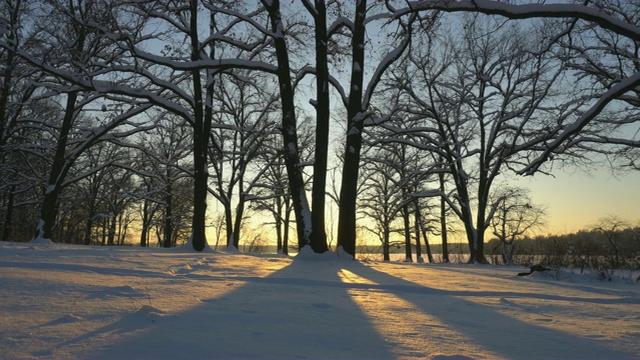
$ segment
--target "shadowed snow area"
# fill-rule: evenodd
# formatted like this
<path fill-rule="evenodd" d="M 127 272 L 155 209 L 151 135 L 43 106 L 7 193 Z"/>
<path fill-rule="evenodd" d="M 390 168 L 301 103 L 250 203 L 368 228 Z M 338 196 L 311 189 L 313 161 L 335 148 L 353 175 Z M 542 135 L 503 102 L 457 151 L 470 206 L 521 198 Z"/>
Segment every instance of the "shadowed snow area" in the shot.
<path fill-rule="evenodd" d="M 640 359 L 640 283 L 630 280 L 599 281 L 596 276 L 567 272 L 550 276 L 516 277 L 524 268 L 472 265 L 415 264 L 342 261 L 328 255 L 293 258 L 274 255 L 229 254 L 210 251 L 198 253 L 184 249 L 159 249 L 88 247 L 71 245 L 0 243 L 0 359 L 215 359 L 244 358 L 295 359 Z"/>

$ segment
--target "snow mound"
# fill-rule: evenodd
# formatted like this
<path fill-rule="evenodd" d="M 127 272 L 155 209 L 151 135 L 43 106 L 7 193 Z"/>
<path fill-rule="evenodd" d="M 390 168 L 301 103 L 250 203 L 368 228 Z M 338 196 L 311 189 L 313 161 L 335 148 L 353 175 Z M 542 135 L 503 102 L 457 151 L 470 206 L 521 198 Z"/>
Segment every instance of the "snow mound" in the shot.
<path fill-rule="evenodd" d="M 333 261 L 337 260 L 336 253 L 329 251 L 322 253 L 317 253 L 313 251 L 310 246 L 304 246 L 300 251 L 293 259 L 300 260 L 308 260 Z"/>
<path fill-rule="evenodd" d="M 149 305 L 144 305 L 139 308 L 139 309 L 135 311 L 135 315 L 142 316 L 162 316 L 166 314 L 166 312 L 153 306 Z"/>
<path fill-rule="evenodd" d="M 233 246 L 228 246 L 224 248 L 223 252 L 229 254 L 241 254 L 242 252 L 237 248 Z"/>
<path fill-rule="evenodd" d="M 150 322 L 154 323 L 158 320 L 169 315 L 164 311 L 156 307 L 149 305 L 142 305 L 133 315 L 134 318 L 143 319 Z"/>
<path fill-rule="evenodd" d="M 215 253 L 216 251 L 210 247 L 209 243 L 205 243 L 203 250 L 199 252 L 194 249 L 193 246 L 192 238 L 190 236 L 185 243 L 185 244 L 174 247 L 176 248 L 171 248 L 172 251 L 177 252 L 186 252 L 207 253 Z"/>
<path fill-rule="evenodd" d="M 336 250 L 336 251 L 338 258 L 343 259 L 350 260 L 354 260 L 353 256 L 345 251 L 342 247 L 343 246 L 339 246 Z"/>

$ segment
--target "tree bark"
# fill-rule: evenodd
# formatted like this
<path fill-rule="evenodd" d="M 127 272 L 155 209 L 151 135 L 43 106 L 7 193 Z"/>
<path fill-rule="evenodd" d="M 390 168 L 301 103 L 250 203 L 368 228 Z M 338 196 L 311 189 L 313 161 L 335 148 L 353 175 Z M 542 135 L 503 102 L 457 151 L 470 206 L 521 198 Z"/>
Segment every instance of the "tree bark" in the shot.
<path fill-rule="evenodd" d="M 173 197 L 170 173 L 169 166 L 167 166 L 167 184 L 165 198 L 165 207 L 164 226 L 163 247 L 168 248 L 172 247 L 173 223 Z M 198 201 L 197 199 L 194 201 Z"/>
<path fill-rule="evenodd" d="M 411 231 L 410 222 L 410 213 L 408 205 L 404 205 L 403 208 L 402 213 L 404 224 L 405 249 L 405 262 L 413 262 L 412 255 Z"/>
<path fill-rule="evenodd" d="M 289 227 L 291 212 L 289 207 L 288 205 L 285 211 L 284 223 L 283 244 L 283 254 L 288 256 L 289 252 Z"/>
<path fill-rule="evenodd" d="M 282 104 L 282 123 L 281 130 L 283 138 L 285 167 L 286 166 L 293 206 L 296 219 L 296 227 L 298 238 L 298 249 L 310 244 L 312 231 L 311 211 L 308 204 L 300 164 L 294 98 L 294 93 L 291 81 L 289 59 L 286 41 L 283 36 L 284 32 L 281 16 L 279 0 L 269 1 L 263 1 L 263 5 L 269 11 L 277 60 L 279 69 L 277 73 Z"/>
<path fill-rule="evenodd" d="M 198 251 L 202 251 L 207 244 L 205 227 L 206 221 L 207 181 L 208 177 L 207 168 L 207 155 L 209 135 L 211 128 L 211 124 L 210 120 L 205 119 L 203 105 L 203 94 L 200 70 L 195 67 L 192 71 L 192 75 L 194 95 L 194 132 L 193 147 L 194 169 L 194 200 L 192 224 L 192 232 L 191 239 L 194 250 Z M 200 45 L 198 35 L 198 1 L 190 1 L 190 14 L 191 60 L 196 61 L 200 60 Z"/>
<path fill-rule="evenodd" d="M 282 224 L 283 220 L 282 213 L 282 200 L 279 196 L 275 198 L 275 205 L 276 213 L 274 217 L 277 239 L 277 253 L 284 253 L 283 248 L 283 228 Z"/>
<path fill-rule="evenodd" d="M 312 225 L 311 246 L 315 252 L 320 253 L 328 251 L 325 227 L 325 196 L 329 138 L 330 105 L 329 90 L 329 74 L 327 58 L 327 46 L 328 42 L 326 18 L 326 6 L 324 0 L 315 0 L 315 36 L 316 58 L 316 92 L 317 96 L 316 105 L 316 140 L 312 195 Z"/>
<path fill-rule="evenodd" d="M 390 242 L 389 244 L 390 236 L 390 230 L 388 224 L 385 224 L 385 227 L 383 237 L 383 260 L 386 261 L 390 261 Z"/>
<path fill-rule="evenodd" d="M 244 215 L 244 209 L 245 205 L 246 197 L 243 193 L 242 187 L 240 190 L 240 194 L 238 203 L 236 207 L 235 217 L 235 221 L 233 231 L 233 239 L 232 246 L 239 250 L 239 244 L 240 234 L 242 226 L 242 222 Z"/>
<path fill-rule="evenodd" d="M 446 214 L 446 209 L 447 205 L 445 197 L 441 195 L 440 200 L 440 224 L 441 232 L 442 254 L 442 259 L 443 263 L 450 263 L 448 245 L 448 234 Z M 439 178 L 440 189 L 443 195 L 445 193 L 445 181 L 443 172 L 438 172 Z"/>
<path fill-rule="evenodd" d="M 68 162 L 65 155 L 69 133 L 75 119 L 75 105 L 78 94 L 75 92 L 70 92 L 67 97 L 65 112 L 60 130 L 60 136 L 58 140 L 52 166 L 51 168 L 47 187 L 44 192 L 44 196 L 41 209 L 40 218 L 37 225 L 35 234 L 33 239 L 51 239 L 55 220 L 57 213 L 58 197 L 60 193 L 62 181 L 65 177 L 69 169 L 69 165 L 64 163 Z"/>
<path fill-rule="evenodd" d="M 116 230 L 117 216 L 115 212 L 114 211 L 108 219 L 109 224 L 108 231 L 107 245 L 112 246 L 115 244 L 115 236 Z"/>
<path fill-rule="evenodd" d="M 94 201 L 95 200 L 91 199 L 91 203 L 89 205 L 89 209 L 86 223 L 85 224 L 85 231 L 84 242 L 83 240 L 84 245 L 90 245 L 91 243 L 91 231 L 93 227 L 94 220 L 95 214 L 95 206 Z"/>
<path fill-rule="evenodd" d="M 367 4 L 366 0 L 358 0 L 356 4 L 352 38 L 352 67 L 347 111 L 348 123 L 339 204 L 339 214 L 337 246 L 354 259 L 356 255 L 356 209 L 357 191 L 362 141 L 362 132 L 364 125 L 364 111 L 362 101 L 364 74 L 365 23 L 366 9 Z"/>
<path fill-rule="evenodd" d="M 422 223 L 419 205 L 417 201 L 414 201 L 414 229 L 416 248 L 416 262 L 421 263 L 423 262 L 421 250 L 421 230 L 422 226 L 421 221 Z"/>
<path fill-rule="evenodd" d="M 2 236 L 0 240 L 5 241 L 9 241 L 12 233 L 12 222 L 14 206 L 15 190 L 15 185 L 13 185 L 7 190 L 8 196 L 7 194 L 6 210 L 5 217 L 3 223 Z"/>
<path fill-rule="evenodd" d="M 142 226 L 140 236 L 140 246 L 143 247 L 147 247 L 148 245 L 148 231 L 150 214 L 149 213 L 149 201 L 145 199 L 144 201 L 143 199 L 142 220 Z"/>

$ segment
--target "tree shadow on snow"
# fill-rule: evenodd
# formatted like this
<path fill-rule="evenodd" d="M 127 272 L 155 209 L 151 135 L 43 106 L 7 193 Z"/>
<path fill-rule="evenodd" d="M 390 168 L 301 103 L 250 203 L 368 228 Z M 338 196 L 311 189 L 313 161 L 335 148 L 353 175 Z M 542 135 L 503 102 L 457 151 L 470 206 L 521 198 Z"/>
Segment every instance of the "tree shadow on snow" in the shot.
<path fill-rule="evenodd" d="M 442 343 L 429 342 L 431 328 L 400 312 L 397 320 L 408 333 L 394 335 L 414 337 L 425 346 L 422 355 L 437 354 L 433 359 L 469 359 L 469 355 L 483 357 L 495 356 L 520 359 L 593 359 L 597 358 L 618 359 L 637 358 L 637 354 L 621 352 L 608 348 L 601 342 L 519 320 L 498 312 L 495 308 L 472 301 L 473 297 L 516 298 L 503 305 L 517 307 L 517 298 L 567 301 L 574 303 L 627 303 L 638 299 L 598 299 L 509 291 L 450 291 L 426 287 L 380 271 L 358 262 L 305 260 L 296 258 L 292 263 L 264 277 L 253 276 L 231 271 L 214 276 L 203 273 L 184 275 L 204 288 L 213 281 L 234 282 L 243 281 L 243 285 L 219 297 L 201 298 L 198 305 L 183 312 L 164 314 L 158 309 L 158 315 L 151 309 L 136 317 L 127 316 L 109 325 L 78 337 L 72 341 L 88 341 L 115 333 L 119 335 L 113 342 L 85 357 L 92 359 L 134 358 L 143 359 L 207 358 L 314 359 L 388 359 L 408 353 L 397 352 L 389 332 L 396 327 L 381 328 L 358 301 L 375 300 L 381 294 L 394 296 L 413 305 L 418 311 L 438 321 L 441 326 L 459 334 L 477 348 L 486 350 L 486 354 L 460 353 Z M 340 275 L 343 268 L 368 281 L 345 281 Z M 394 304 L 385 303 L 378 311 L 393 310 Z M 429 268 L 424 268 L 425 276 L 429 276 Z"/>
<path fill-rule="evenodd" d="M 87 358 L 94 359 L 120 358 L 124 356 L 139 359 L 214 358 L 307 359 L 323 358 L 338 359 L 386 359 L 393 358 L 390 347 L 376 330 L 347 292 L 349 286 L 342 283 L 336 272 L 337 262 L 327 261 L 310 264 L 305 260 L 294 260 L 291 264 L 264 277 L 238 276 L 232 273 L 222 278 L 228 282 L 244 280 L 245 284 L 220 297 L 200 300 L 201 304 L 186 311 L 156 318 L 154 323 L 142 330 L 96 351 Z M 100 330 L 81 337 L 88 342 L 92 336 L 105 333 Z M 199 286 L 207 286 L 207 277 L 200 275 Z M 121 328 L 117 321 L 105 329 Z M 323 281 L 307 279 L 309 270 L 313 271 L 313 278 Z M 123 349 L 135 349 L 125 353 Z"/>
<path fill-rule="evenodd" d="M 465 297 L 480 297 L 497 298 L 500 303 L 507 306 L 518 304 L 504 298 L 531 298 L 539 300 L 555 300 L 572 302 L 577 305 L 582 302 L 586 303 L 621 304 L 637 303 L 638 299 L 599 299 L 528 293 L 513 291 L 450 291 L 431 288 L 405 280 L 362 264 L 348 269 L 357 275 L 374 283 L 373 288 L 387 291 L 412 304 L 426 314 L 432 316 L 442 324 L 466 337 L 488 351 L 506 358 L 523 359 L 636 359 L 639 353 L 628 353 L 605 347 L 601 342 L 519 320 L 501 313 L 489 306 L 465 299 Z M 425 276 L 429 276 L 429 268 L 424 268 Z M 404 321 L 410 322 L 411 318 L 404 317 Z"/>

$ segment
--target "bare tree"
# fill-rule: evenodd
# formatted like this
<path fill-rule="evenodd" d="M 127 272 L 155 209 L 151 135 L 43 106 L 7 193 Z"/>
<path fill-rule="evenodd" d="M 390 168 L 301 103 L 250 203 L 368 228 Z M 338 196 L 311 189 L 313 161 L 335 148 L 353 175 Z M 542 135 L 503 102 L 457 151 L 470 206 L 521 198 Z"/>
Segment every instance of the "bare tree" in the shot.
<path fill-rule="evenodd" d="M 261 163 L 268 164 L 267 170 L 263 175 L 262 179 L 255 187 L 251 200 L 251 208 L 256 211 L 261 212 L 267 212 L 273 218 L 273 222 L 267 222 L 268 225 L 273 225 L 275 229 L 277 252 L 279 253 L 288 254 L 289 248 L 289 230 L 292 207 L 286 173 L 286 169 L 282 158 L 280 141 L 273 135 L 268 137 L 266 147 L 256 160 Z"/>
<path fill-rule="evenodd" d="M 62 202 L 70 201 L 81 206 L 82 210 L 77 217 L 84 220 L 84 233 L 83 244 L 90 245 L 97 242 L 93 240 L 95 224 L 107 217 L 104 203 L 111 194 L 109 192 L 112 190 L 109 183 L 109 172 L 114 169 L 108 168 L 115 162 L 126 158 L 120 148 L 111 143 L 103 142 L 85 151 L 75 164 L 73 171 L 87 174 L 83 178 L 68 185 L 68 189 L 63 194 Z M 67 236 L 62 236 L 65 241 Z"/>
<path fill-rule="evenodd" d="M 421 238 L 426 236 L 426 217 L 423 212 L 429 199 L 421 199 L 415 195 L 430 187 L 429 181 L 435 173 L 433 163 L 429 161 L 431 157 L 425 157 L 423 152 L 412 146 L 411 139 L 400 136 L 393 131 L 386 131 L 386 127 L 411 127 L 410 119 L 402 117 L 393 117 L 382 127 L 371 127 L 366 133 L 367 148 L 362 160 L 363 176 L 363 190 L 360 196 L 365 202 L 359 202 L 359 208 L 369 208 L 368 215 L 377 221 L 379 227 L 385 230 L 383 240 L 383 253 L 388 253 L 390 225 L 396 217 L 401 218 L 403 224 L 400 228 L 404 238 L 405 256 L 405 261 L 412 261 L 412 238 L 415 238 L 417 259 L 421 259 Z M 392 94 L 386 102 L 395 106 Z M 394 92 L 389 88 L 388 93 Z M 391 81 L 390 86 L 395 86 Z"/>
<path fill-rule="evenodd" d="M 34 114 L 45 107 L 29 104 L 37 94 L 37 83 L 42 76 L 41 72 L 25 63 L 13 50 L 18 47 L 29 48 L 38 47 L 34 34 L 23 30 L 30 27 L 33 13 L 32 3 L 27 1 L 5 1 L 0 4 L 0 36 L 12 44 L 10 48 L 0 47 L 0 61 L 2 68 L 0 80 L 0 240 L 8 241 L 13 238 L 15 230 L 26 227 L 28 222 L 35 222 L 27 214 L 40 194 L 34 195 L 34 189 L 41 187 L 40 180 L 36 181 L 37 175 L 41 169 L 35 162 L 44 164 L 44 158 L 39 155 L 43 152 L 29 145 L 28 139 L 32 136 L 37 139 L 39 131 L 30 126 L 29 121 L 23 121 L 30 113 Z"/>
<path fill-rule="evenodd" d="M 554 28 L 564 29 L 564 36 L 551 33 L 549 37 L 554 35 L 561 49 L 557 55 L 563 62 L 564 66 L 574 73 L 580 88 L 576 88 L 583 96 L 592 98 L 594 102 L 602 93 L 614 87 L 620 81 L 640 71 L 638 60 L 640 53 L 637 46 L 637 41 L 601 27 L 595 26 L 591 23 L 574 19 Z M 633 169 L 635 164 L 633 155 L 640 146 L 640 135 L 637 131 L 640 115 L 640 90 L 634 88 L 616 98 L 584 127 L 579 134 L 572 137 L 561 146 L 559 150 L 578 148 L 594 153 L 600 153 L 610 158 L 614 168 Z M 601 12 L 633 24 L 640 23 L 640 4 L 632 2 L 599 2 L 596 6 Z"/>
<path fill-rule="evenodd" d="M 282 16 L 279 0 L 272 1 L 260 0 L 268 13 L 271 27 L 268 33 L 273 41 L 277 60 L 278 68 L 277 74 L 280 92 L 282 117 L 281 130 L 283 137 L 283 154 L 288 176 L 288 181 L 294 210 L 296 217 L 296 228 L 298 236 L 298 245 L 300 249 L 310 244 L 313 231 L 311 218 L 312 214 L 307 199 L 301 166 L 296 117 L 296 110 L 294 102 L 294 95 L 293 80 L 291 76 L 291 65 L 285 36 L 286 32 Z"/>
<path fill-rule="evenodd" d="M 503 263 L 508 265 L 512 264 L 512 259 L 515 248 L 515 241 L 532 230 L 543 227 L 545 223 L 546 211 L 546 207 L 533 203 L 528 193 L 528 189 L 515 187 L 505 187 L 499 189 L 493 194 L 492 207 L 496 209 L 491 220 L 491 226 L 493 231 L 493 235 L 499 239 Z"/>
<path fill-rule="evenodd" d="M 202 250 L 206 245 L 205 230 L 207 186 L 207 152 L 211 122 L 212 108 L 206 87 L 210 89 L 215 70 L 234 67 L 254 67 L 275 73 L 276 68 L 264 62 L 240 61 L 236 58 L 218 62 L 212 61 L 214 54 L 204 52 L 218 42 L 228 41 L 224 34 L 232 31 L 233 25 L 224 24 L 216 37 L 217 29 L 214 16 L 218 8 L 212 3 L 189 2 L 186 8 L 183 3 L 167 3 L 150 0 L 133 3 L 113 3 L 108 21 L 95 21 L 78 16 L 72 18 L 77 26 L 99 36 L 99 41 L 105 41 L 118 51 L 109 57 L 92 59 L 91 67 L 69 68 L 64 69 L 23 49 L 15 49 L 16 54 L 55 77 L 72 85 L 73 91 L 87 91 L 103 95 L 128 97 L 147 104 L 134 107 L 140 111 L 151 105 L 158 106 L 185 119 L 194 129 L 193 153 L 194 159 L 194 204 L 192 241 L 195 250 Z M 211 36 L 201 39 L 198 18 L 201 5 L 211 12 L 210 22 Z M 167 43 L 165 47 L 159 49 L 148 46 L 151 39 Z M 149 20 L 164 26 L 144 27 Z M 0 44 L 6 48 L 11 48 L 12 43 L 5 41 Z M 181 36 L 188 41 L 170 41 Z M 203 71 L 207 81 L 202 82 Z"/>
<path fill-rule="evenodd" d="M 161 218 L 154 226 L 161 229 L 162 237 L 161 246 L 170 247 L 175 245 L 177 241 L 176 237 L 178 233 L 183 234 L 186 218 L 192 214 L 193 199 L 191 194 L 185 193 L 186 189 L 191 189 L 193 185 L 192 163 L 188 157 L 191 151 L 190 142 L 192 135 L 192 130 L 183 119 L 174 117 L 170 114 L 159 113 L 159 123 L 157 127 L 126 141 L 120 142 L 122 146 L 134 148 L 138 151 L 136 161 L 130 170 L 137 174 L 138 188 L 135 195 L 143 202 L 142 207 L 148 211 L 142 213 L 142 231 L 145 237 L 148 236 L 154 215 Z M 142 243 L 147 243 L 145 238 Z"/>
<path fill-rule="evenodd" d="M 270 164 L 256 161 L 257 157 L 265 151 L 265 144 L 272 133 L 276 131 L 274 117 L 277 107 L 276 97 L 268 94 L 267 89 L 271 84 L 259 80 L 255 74 L 249 74 L 238 71 L 223 74 L 214 92 L 214 101 L 216 108 L 213 122 L 212 137 L 214 146 L 210 147 L 210 152 L 213 186 L 211 193 L 223 205 L 227 235 L 227 247 L 239 248 L 240 232 L 245 216 L 245 208 L 254 188 L 265 172 Z"/>
<path fill-rule="evenodd" d="M 328 49 L 330 36 L 327 21 L 327 8 L 324 0 L 315 0 L 313 5 L 310 0 L 303 0 L 303 4 L 315 22 L 314 30 L 315 50 L 316 98 L 313 104 L 316 110 L 316 134 L 313 179 L 312 188 L 312 232 L 310 238 L 310 244 L 315 252 L 320 253 L 328 251 L 325 215 L 326 180 L 327 174 L 329 143 L 330 107 L 329 87 L 330 81 Z"/>
<path fill-rule="evenodd" d="M 460 38 L 450 39 L 444 38 L 438 39 L 426 38 L 428 47 L 413 47 L 407 72 L 398 78 L 399 87 L 405 92 L 403 113 L 412 118 L 422 118 L 425 122 L 407 129 L 386 127 L 399 134 L 411 133 L 413 146 L 435 153 L 453 181 L 455 192 L 451 194 L 439 192 L 447 201 L 450 207 L 464 225 L 471 254 L 471 261 L 484 262 L 484 233 L 494 210 L 488 200 L 492 185 L 501 172 L 527 159 L 528 151 L 542 143 L 541 130 L 551 121 L 562 119 L 563 110 L 552 107 L 552 96 L 557 94 L 557 80 L 562 68 L 543 52 L 536 51 L 536 39 L 518 28 L 516 24 L 494 22 L 478 16 L 470 16 L 466 21 Z M 440 49 L 438 58 L 428 49 Z M 424 195 L 434 195 L 431 191 Z"/>
<path fill-rule="evenodd" d="M 354 257 L 356 252 L 356 204 L 363 131 L 366 121 L 371 119 L 370 108 L 373 94 L 387 69 L 399 58 L 410 43 L 413 24 L 418 16 L 412 13 L 408 18 L 396 17 L 396 21 L 391 23 L 398 27 L 396 32 L 389 31 L 395 35 L 395 44 L 375 67 L 368 81 L 365 85 L 365 71 L 367 67 L 365 52 L 367 48 L 366 33 L 367 25 L 371 24 L 371 19 L 376 17 L 385 19 L 384 14 L 376 14 L 368 6 L 366 0 L 358 0 L 355 6 L 353 22 L 345 23 L 351 31 L 351 75 L 348 96 L 345 95 L 343 101 L 347 110 L 347 117 L 346 138 L 344 150 L 344 157 L 340 195 L 338 234 L 338 246 L 347 256 Z M 386 24 L 388 30 L 392 25 Z M 341 89 L 342 94 L 346 93 Z"/>
<path fill-rule="evenodd" d="M 623 236 L 623 230 L 631 228 L 630 223 L 626 220 L 616 216 L 610 215 L 598 220 L 597 224 L 593 226 L 593 230 L 601 234 L 606 240 L 611 250 L 611 260 L 609 265 L 611 269 L 619 269 L 621 264 L 621 246 L 620 241 Z"/>
<path fill-rule="evenodd" d="M 2 46 L 42 70 L 46 68 L 56 68 L 58 73 L 72 73 L 96 68 L 90 63 L 114 59 L 117 50 L 96 30 L 86 26 L 82 23 L 108 24 L 113 23 L 114 18 L 103 14 L 113 14 L 105 10 L 108 5 L 82 1 L 73 1 L 66 3 L 52 1 L 41 7 L 36 15 L 39 20 L 31 29 L 37 36 L 41 46 L 38 52 L 27 52 L 34 49 L 15 47 L 14 39 L 10 37 L 3 41 Z M 96 142 L 108 132 L 121 125 L 145 108 L 138 108 L 132 112 L 124 111 L 97 127 L 83 131 L 74 127 L 78 119 L 85 115 L 80 112 L 90 104 L 97 107 L 102 96 L 78 87 L 74 87 L 69 79 L 53 74 L 41 80 L 40 85 L 47 88 L 50 93 L 41 96 L 52 98 L 57 95 L 57 100 L 64 96 L 64 101 L 61 100 L 60 124 L 42 122 L 50 130 L 54 130 L 56 147 L 49 173 L 48 183 L 44 190 L 41 214 L 33 239 L 51 238 L 51 231 L 55 220 L 58 197 L 67 173 L 80 154 Z"/>
<path fill-rule="evenodd" d="M 476 12 L 507 17 L 513 19 L 550 18 L 559 18 L 567 20 L 565 28 L 541 39 L 550 45 L 559 42 L 567 46 L 569 50 L 568 57 L 563 57 L 567 62 L 567 67 L 578 73 L 580 78 L 588 77 L 593 79 L 593 83 L 598 85 L 591 88 L 590 101 L 581 109 L 571 114 L 573 120 L 560 122 L 549 130 L 554 134 L 552 141 L 545 141 L 544 147 L 540 148 L 537 156 L 526 163 L 518 173 L 531 175 L 538 171 L 545 162 L 554 158 L 554 154 L 561 153 L 582 142 L 594 141 L 638 147 L 638 138 L 621 138 L 616 135 L 581 137 L 582 131 L 599 117 L 604 110 L 619 106 L 620 102 L 630 105 L 627 111 L 636 112 L 638 105 L 638 88 L 640 84 L 640 69 L 637 64 L 639 56 L 638 49 L 635 45 L 640 39 L 640 28 L 638 24 L 638 6 L 637 2 L 603 1 L 576 2 L 565 4 L 540 3 L 536 4 L 519 4 L 488 0 L 462 0 L 458 1 L 426 0 L 412 3 L 400 12 L 409 12 L 421 9 L 436 9 L 449 12 Z M 617 116 L 611 125 L 616 128 L 637 120 L 637 116 L 632 116 L 621 122 Z M 600 59 L 604 54 L 604 60 L 613 58 L 614 62 L 606 63 Z M 572 98 L 564 104 L 571 105 Z"/>
<path fill-rule="evenodd" d="M 59 195 L 56 221 L 52 229 L 54 236 L 67 243 L 92 244 L 101 243 L 97 239 L 102 237 L 104 245 L 121 245 L 125 240 L 127 231 L 132 219 L 130 208 L 136 199 L 131 192 L 134 188 L 132 180 L 133 173 L 128 169 L 133 158 L 130 150 L 113 143 L 101 142 L 84 152 L 75 162 L 70 171 L 74 176 L 68 178 L 63 185 Z"/>
<path fill-rule="evenodd" d="M 362 192 L 359 198 L 358 207 L 362 213 L 373 221 L 373 228 L 363 224 L 364 229 L 375 235 L 381 242 L 383 253 L 383 261 L 390 261 L 390 240 L 393 229 L 393 224 L 397 218 L 400 204 L 403 200 L 400 187 L 398 185 L 398 174 L 394 165 L 393 153 L 387 149 L 383 148 L 367 151 L 373 155 L 364 155 L 362 165 L 362 175 L 363 179 Z"/>

